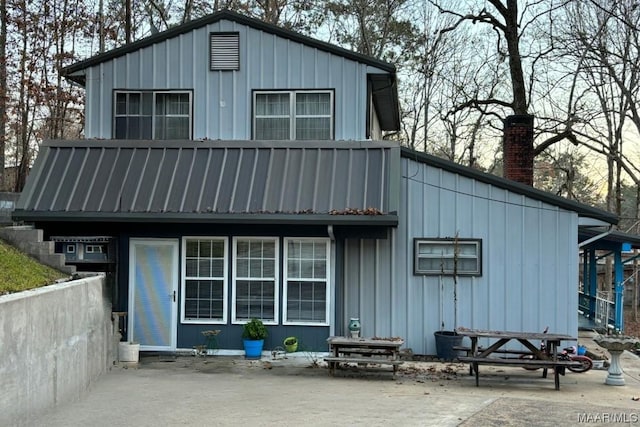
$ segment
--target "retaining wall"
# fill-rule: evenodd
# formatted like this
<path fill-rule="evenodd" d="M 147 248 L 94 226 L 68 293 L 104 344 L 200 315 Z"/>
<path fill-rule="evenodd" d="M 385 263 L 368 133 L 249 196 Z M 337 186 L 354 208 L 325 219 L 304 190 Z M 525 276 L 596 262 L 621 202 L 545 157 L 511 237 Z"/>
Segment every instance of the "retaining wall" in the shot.
<path fill-rule="evenodd" d="M 114 340 L 109 295 L 103 274 L 0 297 L 0 425 L 27 425 L 46 410 L 59 404 L 78 399 L 95 381 L 113 365 L 115 353 L 113 349 Z"/>

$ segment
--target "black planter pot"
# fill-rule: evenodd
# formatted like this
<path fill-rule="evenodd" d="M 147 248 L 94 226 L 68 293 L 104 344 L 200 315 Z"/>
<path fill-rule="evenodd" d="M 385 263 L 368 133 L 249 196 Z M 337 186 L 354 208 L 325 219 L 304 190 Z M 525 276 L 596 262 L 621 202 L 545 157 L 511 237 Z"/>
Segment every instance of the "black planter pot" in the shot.
<path fill-rule="evenodd" d="M 436 342 L 437 358 L 447 361 L 451 361 L 457 358 L 461 353 L 459 350 L 454 350 L 453 347 L 460 346 L 462 345 L 463 336 L 458 335 L 455 331 L 436 331 L 434 334 Z"/>

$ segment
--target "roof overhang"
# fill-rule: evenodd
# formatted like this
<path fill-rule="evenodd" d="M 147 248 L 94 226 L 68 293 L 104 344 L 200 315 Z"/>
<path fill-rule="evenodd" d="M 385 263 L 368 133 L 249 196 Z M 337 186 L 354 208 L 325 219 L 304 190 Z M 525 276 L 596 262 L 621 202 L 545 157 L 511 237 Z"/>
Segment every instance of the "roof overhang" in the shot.
<path fill-rule="evenodd" d="M 398 225 L 398 217 L 396 213 L 373 215 L 290 214 L 235 214 L 231 213 L 221 214 L 171 213 L 121 213 L 115 212 L 111 213 L 97 212 L 32 212 L 21 210 L 17 210 L 12 213 L 15 220 L 31 222 L 45 221 L 50 222 L 87 222 L 142 223 L 150 222 L 167 224 L 176 223 L 236 224 L 269 225 L 326 225 L 359 226 L 364 225 L 394 227 Z"/>
<path fill-rule="evenodd" d="M 619 249 L 640 249 L 640 236 L 616 230 L 610 229 L 606 227 L 579 227 L 578 236 L 579 243 L 584 247 L 598 249 L 608 250 Z M 622 244 L 626 246 L 626 248 L 622 248 Z"/>
<path fill-rule="evenodd" d="M 368 78 L 371 85 L 372 99 L 377 114 L 381 129 L 385 131 L 400 131 L 400 114 L 397 87 L 397 83 L 395 74 L 379 74 L 369 73 Z"/>
<path fill-rule="evenodd" d="M 187 223 L 228 224 L 277 224 L 364 226 L 398 226 L 399 146 L 390 142 L 323 141 L 218 141 L 149 141 L 81 140 L 77 141 L 47 141 L 43 143 L 12 217 L 16 221 L 40 222 Z"/>

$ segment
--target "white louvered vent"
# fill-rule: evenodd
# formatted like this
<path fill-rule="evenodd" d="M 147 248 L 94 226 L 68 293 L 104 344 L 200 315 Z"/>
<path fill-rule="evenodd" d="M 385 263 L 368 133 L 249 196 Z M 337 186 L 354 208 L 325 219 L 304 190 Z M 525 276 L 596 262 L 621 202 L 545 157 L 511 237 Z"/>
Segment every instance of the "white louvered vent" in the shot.
<path fill-rule="evenodd" d="M 229 70 L 239 70 L 239 33 L 210 33 L 210 71 Z"/>

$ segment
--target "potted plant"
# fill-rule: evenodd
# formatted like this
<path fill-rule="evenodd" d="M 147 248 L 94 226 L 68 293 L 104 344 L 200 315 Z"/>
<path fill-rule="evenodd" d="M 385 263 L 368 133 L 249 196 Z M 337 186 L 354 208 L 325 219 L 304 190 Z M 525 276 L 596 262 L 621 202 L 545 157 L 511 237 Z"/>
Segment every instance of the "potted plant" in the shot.
<path fill-rule="evenodd" d="M 264 339 L 269 335 L 266 328 L 262 321 L 256 318 L 253 318 L 243 326 L 243 341 L 245 352 L 245 357 L 248 359 L 260 359 L 264 343 Z"/>
<path fill-rule="evenodd" d="M 292 337 L 286 337 L 283 343 L 286 351 L 290 353 L 298 351 L 297 350 L 298 346 L 298 342 L 297 338 L 292 336 Z"/>

